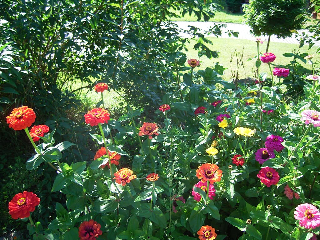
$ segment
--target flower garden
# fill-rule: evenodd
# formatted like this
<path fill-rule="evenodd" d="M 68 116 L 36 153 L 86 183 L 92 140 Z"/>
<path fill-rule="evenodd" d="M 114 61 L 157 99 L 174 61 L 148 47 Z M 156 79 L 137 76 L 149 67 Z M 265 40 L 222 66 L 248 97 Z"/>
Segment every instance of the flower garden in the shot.
<path fill-rule="evenodd" d="M 261 52 L 261 38 L 252 43 L 257 47 L 253 80 L 242 84 L 238 79 L 225 81 L 221 78 L 224 68 L 218 64 L 210 68 L 200 69 L 202 58 L 187 58 L 174 43 L 167 47 L 170 65 L 154 59 L 150 48 L 147 54 L 143 51 L 145 68 L 150 70 L 156 77 L 139 65 L 121 66 L 123 54 L 113 59 L 116 69 L 110 71 L 111 78 L 90 78 L 88 88 L 100 100 L 87 105 L 75 104 L 69 109 L 67 100 L 47 90 L 42 92 L 54 97 L 43 98 L 46 103 L 34 101 L 31 97 L 11 104 L 5 111 L 5 130 L 18 148 L 30 150 L 13 160 L 23 159 L 25 183 L 15 187 L 17 192 L 6 191 L 5 211 L 10 219 L 26 231 L 13 239 L 60 240 L 117 240 L 123 239 L 160 240 L 164 239 L 187 240 L 191 239 L 210 240 L 234 239 L 283 240 L 294 239 L 315 240 L 320 233 L 320 131 L 320 81 L 317 57 L 306 52 L 287 53 L 293 60 L 287 66 L 277 65 L 277 52 Z M 127 96 L 125 106 L 119 109 L 106 106 L 106 99 L 110 98 L 111 91 L 124 89 L 122 93 Z M 54 118 L 63 108 L 50 107 L 51 102 L 66 104 L 64 117 Z M 46 83 L 40 73 L 43 85 L 35 87 L 30 95 L 38 96 L 35 89 L 51 85 Z M 212 51 L 202 46 L 206 56 L 210 58 Z M 124 58 L 136 59 L 129 50 Z M 26 183 L 35 175 L 36 179 L 30 186 Z M 122 39 L 114 45 L 120 50 Z M 130 82 L 131 73 L 136 79 Z M 262 72 L 261 67 L 266 67 L 267 72 Z M 120 73 L 127 74 L 122 80 Z M 109 6 L 119 9 L 114 3 Z"/>

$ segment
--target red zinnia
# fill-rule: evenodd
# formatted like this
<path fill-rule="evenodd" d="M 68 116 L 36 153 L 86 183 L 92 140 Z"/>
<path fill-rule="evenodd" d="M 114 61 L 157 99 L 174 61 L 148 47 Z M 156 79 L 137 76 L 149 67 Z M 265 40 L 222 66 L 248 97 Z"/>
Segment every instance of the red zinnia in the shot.
<path fill-rule="evenodd" d="M 205 114 L 206 112 L 206 108 L 202 106 L 200 107 L 199 107 L 194 111 L 195 115 L 201 114 Z"/>
<path fill-rule="evenodd" d="M 24 191 L 23 193 L 19 193 L 15 195 L 8 205 L 9 211 L 9 213 L 13 219 L 24 218 L 30 217 L 30 213 L 34 211 L 36 206 L 38 206 L 40 202 L 40 198 L 37 197 L 37 195 L 31 192 Z"/>
<path fill-rule="evenodd" d="M 170 106 L 168 104 L 164 104 L 160 106 L 159 109 L 160 111 L 164 112 L 170 110 Z"/>
<path fill-rule="evenodd" d="M 79 236 L 80 240 L 96 240 L 96 238 L 100 235 L 102 235 L 102 231 L 100 230 L 101 226 L 101 225 L 97 223 L 97 222 L 91 219 L 92 220 L 82 222 L 80 226 L 79 227 Z"/>
<path fill-rule="evenodd" d="M 46 125 L 36 125 L 32 127 L 30 131 L 30 134 L 34 142 L 39 141 L 40 139 L 40 137 L 42 137 L 47 133 L 49 132 L 49 127 Z"/>
<path fill-rule="evenodd" d="M 272 185 L 276 185 L 278 183 L 280 178 L 278 172 L 273 168 L 269 167 L 265 167 L 261 169 L 258 174 L 257 177 L 260 178 L 261 182 L 267 186 L 268 187 L 270 187 Z"/>
<path fill-rule="evenodd" d="M 150 140 L 151 138 L 152 140 L 152 135 L 159 135 L 157 131 L 158 131 L 158 127 L 156 123 L 148 123 L 144 122 L 142 126 L 141 128 L 140 126 L 139 136 L 148 135 Z"/>
<path fill-rule="evenodd" d="M 95 126 L 99 124 L 100 123 L 108 123 L 109 118 L 110 119 L 109 115 L 110 116 L 109 112 L 107 110 L 100 108 L 96 108 L 91 110 L 86 114 L 84 115 L 86 123 L 92 126 Z"/>
<path fill-rule="evenodd" d="M 9 125 L 9 127 L 14 129 L 15 130 L 22 130 L 26 128 L 31 126 L 34 122 L 36 118 L 36 115 L 33 109 L 29 108 L 26 106 L 21 106 L 23 107 L 15 108 L 14 108 L 10 115 L 6 117 L 6 120 Z"/>
<path fill-rule="evenodd" d="M 116 182 L 117 183 L 122 185 L 123 186 L 124 186 L 132 180 L 136 178 L 136 175 L 133 175 L 133 171 L 127 168 L 123 168 L 121 169 L 115 173 L 114 174 L 115 177 L 114 178 Z"/>
<path fill-rule="evenodd" d="M 215 228 L 212 228 L 211 226 L 205 225 L 207 226 L 202 226 L 198 232 L 196 233 L 199 235 L 199 239 L 202 240 L 212 240 L 216 239 L 217 235 L 215 231 Z"/>
<path fill-rule="evenodd" d="M 121 157 L 121 155 L 116 152 L 110 152 L 108 149 L 109 159 L 110 163 L 115 165 L 119 165 L 119 161 Z M 95 160 L 107 154 L 106 149 L 105 147 L 101 147 L 96 153 L 94 157 L 94 161 Z M 109 162 L 107 162 L 107 163 L 100 166 L 102 169 L 106 166 L 109 168 L 110 168 Z"/>
<path fill-rule="evenodd" d="M 238 165 L 243 166 L 244 162 L 244 158 L 241 158 L 243 157 L 239 154 L 236 154 L 232 159 L 232 161 L 235 165 L 240 166 Z"/>
<path fill-rule="evenodd" d="M 95 85 L 95 91 L 98 92 L 102 92 L 106 90 L 108 90 L 108 85 L 105 83 L 99 83 Z"/>
<path fill-rule="evenodd" d="M 151 173 L 145 178 L 149 181 L 152 181 L 153 182 L 158 180 L 159 179 L 159 175 L 155 173 Z"/>
<path fill-rule="evenodd" d="M 202 182 L 206 182 L 209 181 L 211 185 L 212 184 L 215 182 L 217 182 L 221 181 L 222 174 L 222 170 L 219 170 L 219 167 L 215 164 L 205 163 L 207 164 L 202 164 L 201 167 L 200 165 L 196 171 L 196 175 Z"/>

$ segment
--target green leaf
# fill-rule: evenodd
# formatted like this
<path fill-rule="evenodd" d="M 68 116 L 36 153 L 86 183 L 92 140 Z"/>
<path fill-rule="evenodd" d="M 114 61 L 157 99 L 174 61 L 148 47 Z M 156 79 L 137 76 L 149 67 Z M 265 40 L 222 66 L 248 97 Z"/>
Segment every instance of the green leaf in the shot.
<path fill-rule="evenodd" d="M 246 229 L 246 222 L 244 220 L 237 218 L 231 217 L 227 217 L 225 220 L 235 227 L 236 227 L 241 231 L 245 231 Z"/>
<path fill-rule="evenodd" d="M 101 135 L 97 134 L 93 134 L 89 133 L 92 138 L 97 141 L 99 145 L 104 144 L 104 141 Z"/>
<path fill-rule="evenodd" d="M 78 228 L 72 228 L 66 232 L 63 236 L 63 240 L 65 240 L 78 239 L 79 237 L 78 232 Z"/>
<path fill-rule="evenodd" d="M 268 219 L 272 227 L 279 229 L 284 233 L 289 234 L 291 233 L 293 229 L 292 226 L 283 221 L 281 218 L 274 216 L 270 216 L 269 219 Z"/>
<path fill-rule="evenodd" d="M 176 102 L 171 105 L 173 106 L 171 107 L 176 108 L 182 111 L 189 111 L 191 110 L 191 106 L 190 103 L 184 102 Z"/>
<path fill-rule="evenodd" d="M 75 162 L 77 163 L 72 163 L 71 167 L 72 167 L 73 172 L 80 175 L 85 170 L 86 166 L 86 162 Z"/>
<path fill-rule="evenodd" d="M 129 221 L 127 230 L 131 232 L 133 232 L 138 229 L 139 229 L 139 223 L 138 219 L 134 216 L 132 216 Z"/>
<path fill-rule="evenodd" d="M 252 187 L 254 188 L 251 188 L 247 190 L 246 189 L 245 195 L 248 197 L 258 197 L 259 196 L 258 191 L 256 187 Z"/>
<path fill-rule="evenodd" d="M 188 86 L 191 86 L 193 84 L 192 79 L 190 74 L 186 73 L 183 75 L 183 79 L 184 83 Z"/>
<path fill-rule="evenodd" d="M 144 162 L 145 158 L 145 156 L 137 155 L 135 156 L 134 156 L 132 165 L 132 169 L 135 173 L 139 173 L 140 172 L 142 167 L 142 163 Z"/>
<path fill-rule="evenodd" d="M 44 158 L 46 162 L 51 162 L 60 160 L 62 157 L 62 155 L 59 149 L 55 147 L 50 147 L 46 149 L 43 154 L 43 158 Z"/>
<path fill-rule="evenodd" d="M 43 155 L 35 154 L 34 156 L 27 160 L 26 165 L 26 169 L 29 170 L 33 170 L 37 168 L 41 163 L 45 161 L 45 159 L 41 156 Z"/>
<path fill-rule="evenodd" d="M 191 229 L 194 233 L 198 231 L 204 223 L 205 217 L 205 216 L 200 210 L 200 212 L 193 210 L 192 211 L 189 218 L 189 224 Z"/>
<path fill-rule="evenodd" d="M 96 200 L 93 204 L 93 208 L 95 212 L 102 213 L 107 213 L 115 211 L 118 207 L 118 202 L 117 202 L 115 197 L 110 197 L 109 199 L 105 200 L 99 199 L 101 200 Z"/>
<path fill-rule="evenodd" d="M 136 202 L 144 200 L 148 200 L 152 198 L 152 189 L 149 189 L 139 194 L 139 196 L 133 201 Z"/>
<path fill-rule="evenodd" d="M 151 217 L 152 212 L 151 214 L 150 204 L 148 203 L 141 203 L 139 208 L 138 209 L 138 216 L 147 218 Z"/>
<path fill-rule="evenodd" d="M 260 240 L 262 239 L 262 235 L 261 234 L 255 227 L 250 224 L 248 224 L 246 230 L 246 231 L 248 234 L 256 239 Z"/>
<path fill-rule="evenodd" d="M 208 205 L 206 206 L 205 211 L 208 213 L 214 218 L 218 220 L 220 220 L 220 218 L 219 209 L 215 206 L 213 201 L 210 201 Z"/>
<path fill-rule="evenodd" d="M 4 87 L 1 91 L 4 93 L 19 94 L 14 88 L 8 87 Z"/>
<path fill-rule="evenodd" d="M 167 224 L 167 221 L 165 216 L 162 212 L 158 207 L 155 207 L 151 212 L 151 216 L 149 218 L 152 222 L 156 223 L 159 227 L 164 228 L 166 228 Z"/>
<path fill-rule="evenodd" d="M 90 168 L 93 170 L 97 170 L 102 164 L 103 166 L 103 159 L 101 158 L 99 158 L 95 160 L 90 164 Z"/>
<path fill-rule="evenodd" d="M 63 218 L 68 215 L 68 211 L 61 205 L 63 204 L 57 203 L 56 204 L 56 213 L 58 218 Z"/>
<path fill-rule="evenodd" d="M 59 191 L 63 188 L 64 188 L 65 184 L 67 180 L 68 179 L 64 178 L 62 174 L 58 174 L 55 179 L 55 180 L 53 184 L 52 190 L 51 190 L 52 192 Z"/>
<path fill-rule="evenodd" d="M 61 152 L 66 149 L 70 147 L 71 146 L 76 145 L 68 141 L 64 141 L 64 142 L 58 144 L 54 147 L 56 148 Z"/>

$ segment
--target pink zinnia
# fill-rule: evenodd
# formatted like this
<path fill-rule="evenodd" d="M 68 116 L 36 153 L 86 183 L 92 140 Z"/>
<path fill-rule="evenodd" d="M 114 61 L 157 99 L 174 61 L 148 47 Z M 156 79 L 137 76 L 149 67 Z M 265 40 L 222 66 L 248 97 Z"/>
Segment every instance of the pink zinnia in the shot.
<path fill-rule="evenodd" d="M 266 138 L 265 147 L 269 150 L 267 151 L 273 152 L 273 150 L 277 150 L 275 151 L 280 152 L 284 149 L 284 147 L 281 143 L 284 141 L 282 137 L 274 135 L 270 135 Z"/>
<path fill-rule="evenodd" d="M 320 76 L 316 75 L 310 75 L 305 78 L 309 80 L 315 80 L 313 81 L 320 80 Z"/>
<path fill-rule="evenodd" d="M 260 178 L 261 182 L 267 186 L 268 187 L 270 187 L 272 185 L 276 185 L 278 183 L 280 178 L 278 172 L 273 168 L 269 167 L 265 167 L 261 169 L 258 174 L 257 177 Z"/>
<path fill-rule="evenodd" d="M 222 101 L 220 100 L 216 100 L 218 101 L 214 101 L 213 103 L 210 104 L 215 107 L 219 105 Z"/>
<path fill-rule="evenodd" d="M 194 191 L 195 188 L 199 188 L 203 190 L 203 191 L 207 193 L 207 182 L 205 182 L 199 181 L 198 183 L 194 185 L 192 193 L 192 195 L 197 202 L 199 202 L 201 199 L 201 195 L 197 192 Z M 209 184 L 209 191 L 208 195 L 211 200 L 213 200 L 213 198 L 215 195 L 215 189 L 213 184 Z"/>
<path fill-rule="evenodd" d="M 195 115 L 201 114 L 205 114 L 206 112 L 206 108 L 201 106 L 199 107 L 194 111 Z"/>
<path fill-rule="evenodd" d="M 232 117 L 228 114 L 221 114 L 217 116 L 216 119 L 217 121 L 222 122 L 225 118 L 229 118 Z"/>
<path fill-rule="evenodd" d="M 305 110 L 301 113 L 302 117 L 302 121 L 306 122 L 305 123 L 305 124 L 309 124 L 309 123 L 313 124 L 314 127 L 319 127 L 320 125 L 320 112 L 318 112 L 314 110 Z"/>
<path fill-rule="evenodd" d="M 274 68 L 273 73 L 274 76 L 283 77 L 288 77 L 289 73 L 289 69 L 281 68 Z"/>
<path fill-rule="evenodd" d="M 200 66 L 200 61 L 196 59 L 190 59 L 187 61 L 190 67 L 191 66 L 193 68 L 198 67 L 196 66 Z"/>
<path fill-rule="evenodd" d="M 260 60 L 264 63 L 268 63 L 273 62 L 276 58 L 276 56 L 272 53 L 267 53 L 263 54 L 260 58 Z"/>
<path fill-rule="evenodd" d="M 160 106 L 159 109 L 160 111 L 164 112 L 170 110 L 170 106 L 168 104 L 164 104 Z"/>
<path fill-rule="evenodd" d="M 288 198 L 288 199 L 292 200 L 294 196 L 297 200 L 298 199 L 300 198 L 299 194 L 295 192 L 290 188 L 288 184 L 285 186 L 284 193 Z"/>
<path fill-rule="evenodd" d="M 257 162 L 258 161 L 261 165 L 262 164 L 269 159 L 270 159 L 275 157 L 275 153 L 274 155 L 273 151 L 270 151 L 266 148 L 260 148 L 260 150 L 259 148 L 255 154 L 255 158 Z"/>
<path fill-rule="evenodd" d="M 310 228 L 314 229 L 320 226 L 320 213 L 318 209 L 314 206 L 312 204 L 304 203 L 306 204 L 301 204 L 296 207 L 295 210 L 294 215 L 295 219 L 299 220 L 299 222 L 300 226 L 310 229 Z"/>

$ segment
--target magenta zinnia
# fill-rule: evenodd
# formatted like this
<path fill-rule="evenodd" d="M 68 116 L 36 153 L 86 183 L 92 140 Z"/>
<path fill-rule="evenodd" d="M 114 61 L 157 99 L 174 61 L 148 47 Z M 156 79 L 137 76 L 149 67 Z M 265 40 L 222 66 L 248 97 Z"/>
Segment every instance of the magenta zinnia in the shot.
<path fill-rule="evenodd" d="M 82 222 L 80 226 L 79 225 L 79 230 L 78 232 L 80 240 L 96 240 L 96 238 L 100 235 L 102 235 L 102 231 L 100 230 L 101 226 L 100 224 L 99 224 L 95 221 L 91 219 L 92 220 Z"/>
<path fill-rule="evenodd" d="M 268 150 L 268 151 L 273 152 L 273 150 L 277 150 L 275 151 L 280 152 L 284 149 L 284 145 L 283 147 L 282 143 L 284 141 L 282 137 L 280 136 L 273 135 L 269 135 L 266 139 L 265 146 Z"/>
<path fill-rule="evenodd" d="M 267 53 L 263 54 L 261 57 L 260 55 L 260 60 L 264 63 L 268 63 L 273 62 L 276 58 L 276 56 L 272 53 Z"/>
<path fill-rule="evenodd" d="M 258 161 L 261 165 L 262 164 L 269 159 L 274 158 L 275 156 L 274 152 L 272 151 L 270 151 L 266 148 L 260 148 L 260 150 L 259 148 L 255 154 L 255 158 L 257 162 Z"/>
<path fill-rule="evenodd" d="M 207 192 L 207 183 L 200 181 L 198 183 L 194 185 L 192 192 L 192 195 L 197 202 L 199 202 L 201 200 L 201 196 L 197 191 L 196 193 L 195 188 L 199 188 L 205 192 L 206 193 L 208 193 L 208 197 L 212 200 L 215 195 L 215 189 L 213 184 L 209 184 L 209 192 Z"/>
<path fill-rule="evenodd" d="M 36 125 L 32 127 L 30 131 L 30 135 L 32 138 L 34 142 L 39 141 L 40 139 L 40 137 L 42 137 L 47 133 L 49 132 L 49 127 L 46 125 Z"/>
<path fill-rule="evenodd" d="M 108 123 L 109 118 L 110 120 L 110 115 L 108 111 L 104 109 L 100 108 L 95 108 L 91 110 L 86 114 L 84 115 L 86 123 L 92 126 L 95 126 L 99 124 L 100 123 Z"/>
<path fill-rule="evenodd" d="M 221 122 L 226 118 L 230 118 L 232 117 L 228 114 L 221 114 L 217 116 L 216 119 L 217 121 Z"/>
<path fill-rule="evenodd" d="M 258 174 L 257 177 L 260 178 L 261 182 L 267 186 L 268 187 L 270 187 L 272 185 L 276 185 L 278 183 L 280 178 L 278 172 L 273 168 L 269 167 L 265 167 L 261 169 Z"/>
<path fill-rule="evenodd" d="M 15 130 L 22 130 L 29 127 L 35 122 L 36 116 L 35 111 L 34 113 L 33 109 L 29 108 L 26 106 L 21 106 L 23 107 L 15 108 L 14 108 L 10 115 L 6 117 L 6 120 L 9 125 L 9 127 L 14 129 Z"/>
<path fill-rule="evenodd" d="M 216 100 L 218 101 L 214 101 L 213 103 L 210 104 L 215 107 L 219 105 L 222 101 L 220 100 Z"/>
<path fill-rule="evenodd" d="M 302 117 L 302 121 L 306 122 L 304 123 L 307 124 L 311 124 L 309 123 L 313 124 L 314 127 L 319 127 L 320 125 L 320 112 L 318 112 L 314 110 L 305 110 L 301 113 Z"/>
<path fill-rule="evenodd" d="M 274 68 L 273 73 L 274 76 L 283 77 L 288 77 L 289 73 L 289 69 L 283 68 Z"/>
<path fill-rule="evenodd" d="M 314 229 L 320 226 L 320 213 L 318 209 L 314 206 L 311 204 L 305 203 L 297 206 L 295 209 L 294 215 L 295 219 L 299 220 L 299 225 L 308 229 L 312 228 L 313 229 Z"/>

